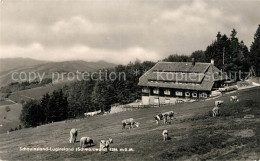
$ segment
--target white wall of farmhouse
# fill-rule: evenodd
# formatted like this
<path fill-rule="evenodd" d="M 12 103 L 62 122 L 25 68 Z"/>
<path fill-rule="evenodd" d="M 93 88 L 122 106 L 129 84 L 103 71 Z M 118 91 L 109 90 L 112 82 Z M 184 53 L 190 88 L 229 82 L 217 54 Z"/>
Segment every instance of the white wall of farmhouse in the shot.
<path fill-rule="evenodd" d="M 170 104 L 175 104 L 175 103 L 178 98 L 170 97 L 160 96 L 158 99 L 158 96 L 142 96 L 142 103 L 143 105 L 156 104 L 160 104 L 158 103 L 163 104 L 167 104 L 172 103 Z"/>
<path fill-rule="evenodd" d="M 149 101 L 150 103 L 149 98 L 150 100 L 149 96 L 142 96 L 142 104 L 145 105 L 149 105 L 150 104 Z"/>

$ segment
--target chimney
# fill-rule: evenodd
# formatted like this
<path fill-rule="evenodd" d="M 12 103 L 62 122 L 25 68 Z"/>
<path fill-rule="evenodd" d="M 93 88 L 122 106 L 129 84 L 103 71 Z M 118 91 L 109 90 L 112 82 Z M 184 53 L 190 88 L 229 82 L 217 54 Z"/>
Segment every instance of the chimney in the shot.
<path fill-rule="evenodd" d="M 214 59 L 211 59 L 211 65 L 214 66 Z"/>
<path fill-rule="evenodd" d="M 196 59 L 192 58 L 192 63 L 193 67 L 195 64 L 195 60 Z"/>

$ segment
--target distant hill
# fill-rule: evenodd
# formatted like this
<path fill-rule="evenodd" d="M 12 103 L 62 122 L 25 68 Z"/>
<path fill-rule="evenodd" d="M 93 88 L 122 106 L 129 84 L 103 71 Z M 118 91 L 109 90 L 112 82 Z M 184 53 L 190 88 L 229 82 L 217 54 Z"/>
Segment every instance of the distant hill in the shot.
<path fill-rule="evenodd" d="M 54 62 L 41 62 L 39 61 L 37 65 L 36 61 L 34 65 L 24 65 L 23 67 L 21 62 L 19 67 L 16 67 L 19 65 L 14 65 L 11 68 L 12 64 L 8 65 L 9 70 L 4 71 L 0 72 L 0 86 L 4 86 L 12 82 L 12 77 L 11 77 L 13 72 L 19 72 L 17 73 L 24 72 L 26 73 L 33 72 L 45 73 L 45 78 L 50 77 L 52 72 L 77 72 L 75 71 L 84 72 L 91 72 L 96 71 L 100 69 L 107 68 L 112 68 L 116 66 L 116 64 L 110 63 L 103 61 L 92 62 L 88 62 L 80 60 L 76 60 L 74 61 Z M 19 60 L 20 58 L 13 60 L 8 60 L 5 64 L 9 64 L 7 62 L 15 62 Z M 32 59 L 27 59 L 30 60 L 34 60 Z"/>
<path fill-rule="evenodd" d="M 0 60 L 0 73 L 6 71 L 13 69 L 19 68 L 28 67 L 41 64 L 46 63 L 47 63 L 47 61 L 37 60 L 29 58 L 3 58 L 1 59 Z"/>

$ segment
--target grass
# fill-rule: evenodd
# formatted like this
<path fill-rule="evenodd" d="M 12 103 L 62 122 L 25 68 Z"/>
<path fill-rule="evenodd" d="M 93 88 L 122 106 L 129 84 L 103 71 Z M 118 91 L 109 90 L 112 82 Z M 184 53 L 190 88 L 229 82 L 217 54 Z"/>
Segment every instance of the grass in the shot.
<path fill-rule="evenodd" d="M 260 119 L 259 114 L 259 108 L 260 102 L 258 99 L 260 95 L 259 88 L 253 88 L 241 91 L 237 94 L 240 100 L 239 104 L 231 104 L 229 100 L 229 95 L 217 99 L 224 100 L 223 110 L 219 117 L 214 118 L 209 115 L 209 111 L 211 111 L 214 105 L 214 99 L 210 101 L 180 104 L 175 106 L 163 107 L 153 107 L 144 109 L 140 109 L 103 116 L 98 116 L 66 123 L 60 122 L 41 126 L 38 128 L 32 128 L 24 129 L 7 134 L 0 134 L 0 153 L 1 159 L 14 160 L 75 160 L 173 160 L 249 160 L 260 159 L 259 140 L 260 133 L 259 128 Z M 115 144 L 111 144 L 111 148 L 133 148 L 135 152 L 112 152 L 101 155 L 97 152 L 25 152 L 19 151 L 19 147 L 67 147 L 74 148 L 79 147 L 79 143 L 71 144 L 68 143 L 69 131 L 72 128 L 79 128 L 79 134 L 78 139 L 83 136 L 89 136 L 93 138 L 95 145 L 93 148 L 99 148 L 98 142 L 102 139 L 113 138 Z M 156 125 L 153 117 L 156 113 L 164 112 L 174 110 L 176 118 L 170 124 L 164 125 L 160 122 L 159 126 Z M 122 130 L 121 120 L 133 117 L 140 123 L 140 127 L 128 130 Z M 165 142 L 162 141 L 162 132 L 165 128 L 168 130 L 171 139 Z M 244 114 L 255 114 L 255 119 L 243 119 Z M 239 135 L 242 131 L 253 131 L 253 134 L 247 136 Z M 241 111 L 236 114 L 236 110 Z"/>
<path fill-rule="evenodd" d="M 64 82 L 60 83 L 52 85 L 47 85 L 42 87 L 38 87 L 26 90 L 18 91 L 11 94 L 8 98 L 20 104 L 21 100 L 25 100 L 25 101 L 29 99 L 41 99 L 41 97 L 45 94 L 49 92 L 49 93 L 53 92 L 53 91 L 61 88 L 65 85 L 69 83 L 70 82 Z"/>
<path fill-rule="evenodd" d="M 21 123 L 19 119 L 20 114 L 22 109 L 22 105 L 20 104 L 12 104 L 7 106 L 11 109 L 10 110 L 8 113 L 6 110 L 6 106 L 0 106 L 0 125 L 3 125 L 0 128 L 0 133 L 5 133 L 12 128 L 14 129 L 20 125 Z"/>

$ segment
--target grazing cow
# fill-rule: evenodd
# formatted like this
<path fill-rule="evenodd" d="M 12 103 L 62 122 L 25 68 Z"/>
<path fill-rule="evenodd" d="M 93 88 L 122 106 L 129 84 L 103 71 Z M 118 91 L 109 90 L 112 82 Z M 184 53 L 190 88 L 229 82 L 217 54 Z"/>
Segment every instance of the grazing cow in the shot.
<path fill-rule="evenodd" d="M 72 129 L 71 129 L 70 133 L 70 137 L 69 142 L 72 143 L 72 142 L 75 143 L 76 141 L 77 136 L 78 134 L 78 130 L 74 128 Z"/>
<path fill-rule="evenodd" d="M 154 116 L 157 126 L 158 125 L 160 120 L 164 120 L 164 124 L 166 124 L 168 119 L 168 116 L 172 121 L 174 117 L 174 112 L 173 111 L 169 111 L 161 114 L 157 114 L 159 115 Z"/>
<path fill-rule="evenodd" d="M 215 106 L 219 106 L 218 107 L 224 103 L 224 101 L 218 100 L 216 101 L 215 102 Z"/>
<path fill-rule="evenodd" d="M 135 124 L 136 127 L 139 127 L 139 123 L 134 120 L 133 118 L 128 118 L 130 119 L 126 119 L 122 121 L 122 126 L 123 124 L 122 129 L 125 129 L 127 125 L 131 128 L 133 128 Z"/>
<path fill-rule="evenodd" d="M 101 140 L 100 143 L 100 154 L 103 150 L 104 151 L 105 148 L 105 151 L 109 152 L 109 146 L 112 142 L 113 144 L 113 139 L 109 138 L 108 140 Z"/>
<path fill-rule="evenodd" d="M 168 140 L 168 132 L 169 131 L 165 130 L 162 132 L 163 140 L 164 141 Z"/>
<path fill-rule="evenodd" d="M 157 114 L 159 115 L 154 116 L 157 126 L 158 125 L 160 120 L 163 120 L 163 115 L 161 114 Z"/>
<path fill-rule="evenodd" d="M 84 113 L 84 116 L 93 116 L 97 115 L 101 113 L 101 110 L 92 112 Z"/>
<path fill-rule="evenodd" d="M 213 117 L 215 117 L 219 115 L 219 108 L 220 107 L 216 106 L 212 109 L 213 115 Z"/>
<path fill-rule="evenodd" d="M 162 113 L 162 115 L 168 117 L 172 120 L 173 120 L 174 114 L 174 112 L 172 111 L 167 111 L 169 112 Z"/>
<path fill-rule="evenodd" d="M 80 140 L 80 147 L 82 148 L 86 147 L 84 146 L 88 144 L 91 146 L 91 144 L 94 144 L 93 139 L 92 139 L 89 137 L 82 137 Z"/>
<path fill-rule="evenodd" d="M 230 99 L 231 102 L 235 103 L 239 102 L 239 100 L 237 96 L 231 96 Z"/>

